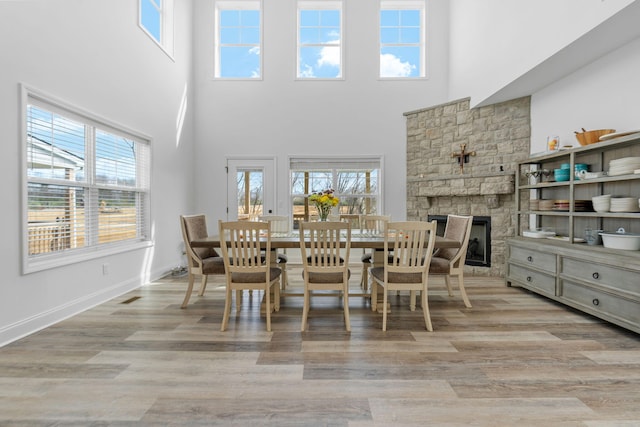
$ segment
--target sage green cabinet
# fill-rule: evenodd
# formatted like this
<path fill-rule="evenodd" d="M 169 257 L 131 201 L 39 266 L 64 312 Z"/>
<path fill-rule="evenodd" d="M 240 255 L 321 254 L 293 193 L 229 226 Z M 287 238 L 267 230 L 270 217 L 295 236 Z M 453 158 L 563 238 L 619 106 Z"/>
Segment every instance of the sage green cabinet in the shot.
<path fill-rule="evenodd" d="M 571 169 L 578 163 L 588 163 L 592 172 L 606 171 L 611 160 L 624 157 L 640 157 L 640 133 L 569 150 L 534 156 L 519 164 L 516 176 L 516 237 L 507 240 L 506 285 L 522 287 L 640 334 L 640 251 L 628 251 L 605 248 L 601 245 L 590 246 L 583 242 L 584 230 L 588 228 L 613 231 L 623 226 L 628 232 L 640 233 L 640 212 L 595 212 L 583 209 L 579 201 L 603 194 L 640 198 L 640 174 L 609 176 L 580 180 L 572 176 L 569 181 L 557 182 L 553 180 L 553 170 L 568 162 Z M 561 237 L 553 239 L 523 237 L 523 231 L 531 228 L 553 229 Z M 529 201 L 538 199 L 568 202 L 561 209 L 541 210 Z"/>

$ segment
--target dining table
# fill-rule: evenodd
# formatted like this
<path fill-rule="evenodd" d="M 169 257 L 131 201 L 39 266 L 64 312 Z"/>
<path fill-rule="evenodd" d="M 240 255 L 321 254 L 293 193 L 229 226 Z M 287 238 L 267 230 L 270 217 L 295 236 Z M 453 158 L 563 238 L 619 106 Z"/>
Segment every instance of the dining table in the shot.
<path fill-rule="evenodd" d="M 379 234 L 360 234 L 352 233 L 351 240 L 351 248 L 375 249 L 379 250 L 384 249 L 384 237 Z M 279 249 L 292 249 L 300 247 L 300 239 L 298 233 L 272 233 L 271 238 L 271 248 L 276 250 Z M 191 241 L 192 247 L 213 248 L 220 248 L 220 238 L 216 235 L 212 235 L 205 238 L 198 239 Z M 440 236 L 436 236 L 434 244 L 434 248 L 458 248 L 462 245 L 456 240 Z M 263 240 L 263 246 L 266 247 L 266 236 Z"/>
<path fill-rule="evenodd" d="M 377 233 L 364 234 L 356 233 L 352 233 L 351 238 L 351 249 L 374 249 L 372 266 L 382 266 L 384 262 L 384 235 Z M 276 254 L 278 249 L 293 249 L 300 248 L 300 238 L 298 232 L 288 233 L 271 233 L 271 250 Z M 209 248 L 220 248 L 220 239 L 218 235 L 212 235 L 207 237 L 191 241 L 192 247 Z M 441 236 L 436 236 L 434 244 L 434 249 L 443 248 L 458 248 L 462 245 L 459 241 Z M 359 293 L 353 293 L 350 291 L 349 296 L 370 298 L 371 294 L 367 292 Z M 304 294 L 297 292 L 281 292 L 280 295 L 284 297 L 289 296 L 301 296 Z M 266 248 L 267 237 L 262 237 L 262 246 Z M 275 260 L 276 256 L 270 257 Z"/>

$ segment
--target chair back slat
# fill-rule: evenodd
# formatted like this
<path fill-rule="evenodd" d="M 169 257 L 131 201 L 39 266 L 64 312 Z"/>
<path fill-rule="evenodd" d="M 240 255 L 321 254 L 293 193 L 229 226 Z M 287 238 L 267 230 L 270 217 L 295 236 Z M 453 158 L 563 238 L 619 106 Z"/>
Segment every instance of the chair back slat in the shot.
<path fill-rule="evenodd" d="M 220 244 L 221 250 L 225 259 L 225 267 L 227 264 L 230 273 L 238 272 L 251 273 L 263 272 L 266 274 L 270 265 L 270 223 L 258 221 L 244 221 L 224 222 L 220 221 Z M 263 251 L 263 243 L 266 250 Z"/>
<path fill-rule="evenodd" d="M 387 222 L 385 229 L 385 251 L 393 251 L 393 256 L 385 258 L 385 271 L 396 273 L 418 273 L 425 274 L 427 273 L 435 241 L 435 232 L 437 225 L 436 221 L 429 222 L 415 221 L 407 221 L 403 222 Z"/>

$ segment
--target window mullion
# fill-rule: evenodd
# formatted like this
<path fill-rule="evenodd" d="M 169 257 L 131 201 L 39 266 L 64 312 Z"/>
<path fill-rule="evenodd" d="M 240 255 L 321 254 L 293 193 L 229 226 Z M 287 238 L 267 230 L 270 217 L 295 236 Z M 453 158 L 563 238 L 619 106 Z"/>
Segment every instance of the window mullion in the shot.
<path fill-rule="evenodd" d="M 96 151 L 96 134 L 95 127 L 91 126 L 85 126 L 85 136 L 86 158 L 85 164 L 86 190 L 84 205 L 85 221 L 85 231 L 86 247 L 97 245 L 98 241 L 98 190 L 96 187 L 95 167 Z"/>

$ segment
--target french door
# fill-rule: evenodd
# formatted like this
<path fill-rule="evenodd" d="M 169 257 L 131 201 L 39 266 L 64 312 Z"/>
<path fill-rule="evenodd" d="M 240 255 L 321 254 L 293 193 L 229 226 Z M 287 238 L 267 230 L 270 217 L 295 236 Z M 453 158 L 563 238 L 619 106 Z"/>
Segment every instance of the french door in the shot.
<path fill-rule="evenodd" d="M 275 213 L 276 200 L 275 175 L 275 158 L 227 158 L 227 220 L 253 220 L 262 215 Z"/>

